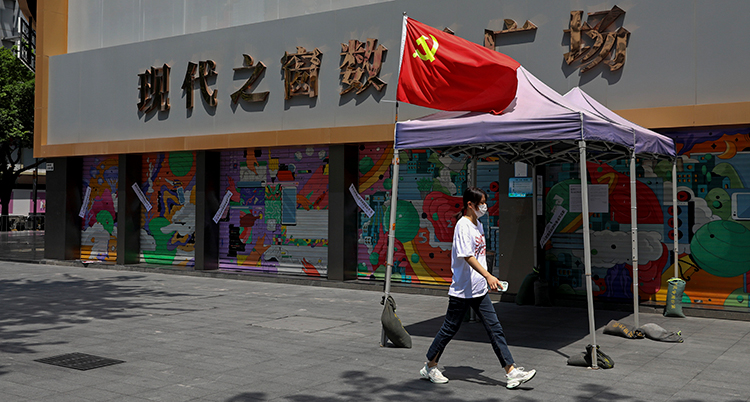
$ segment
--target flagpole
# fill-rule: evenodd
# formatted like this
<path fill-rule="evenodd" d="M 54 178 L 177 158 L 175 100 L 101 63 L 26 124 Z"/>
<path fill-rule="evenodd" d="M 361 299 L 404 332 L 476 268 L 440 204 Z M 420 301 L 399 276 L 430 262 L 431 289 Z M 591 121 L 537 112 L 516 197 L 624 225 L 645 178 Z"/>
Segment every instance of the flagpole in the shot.
<path fill-rule="evenodd" d="M 396 90 L 396 101 L 394 121 L 394 142 L 392 164 L 392 177 L 391 200 L 388 239 L 387 260 L 385 278 L 383 302 L 385 304 L 390 295 L 391 285 L 391 278 L 393 271 L 393 265 L 395 246 L 395 223 L 397 215 L 397 203 L 399 176 L 399 156 L 398 151 L 395 147 L 396 131 L 398 120 L 398 109 L 399 105 L 398 98 L 398 84 Z M 397 79 L 400 73 L 406 34 L 407 15 L 405 11 L 403 14 L 402 31 L 398 72 Z M 388 339 L 384 327 L 381 331 L 381 346 L 386 347 Z"/>

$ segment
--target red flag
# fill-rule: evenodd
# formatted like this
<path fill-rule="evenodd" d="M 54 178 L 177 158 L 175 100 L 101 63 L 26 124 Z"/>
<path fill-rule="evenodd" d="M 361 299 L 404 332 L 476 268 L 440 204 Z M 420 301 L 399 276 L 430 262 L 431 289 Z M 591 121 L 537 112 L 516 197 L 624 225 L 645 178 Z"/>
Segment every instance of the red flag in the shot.
<path fill-rule="evenodd" d="M 510 104 L 515 97 L 517 86 L 516 70 L 520 65 L 517 61 L 505 55 L 428 26 L 405 16 L 406 31 L 403 46 L 403 51 L 397 91 L 397 100 L 408 103 L 442 110 L 487 112 L 499 114 Z"/>

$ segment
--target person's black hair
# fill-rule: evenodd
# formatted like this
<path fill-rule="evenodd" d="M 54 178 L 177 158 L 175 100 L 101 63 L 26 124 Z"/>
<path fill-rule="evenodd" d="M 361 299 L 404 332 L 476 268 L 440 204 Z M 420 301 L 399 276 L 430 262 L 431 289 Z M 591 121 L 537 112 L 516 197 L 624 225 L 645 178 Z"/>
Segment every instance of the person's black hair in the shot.
<path fill-rule="evenodd" d="M 483 196 L 487 200 L 487 195 L 485 191 L 480 188 L 476 187 L 468 187 L 463 194 L 463 206 L 461 210 L 455 216 L 456 220 L 460 219 L 461 217 L 465 215 L 468 207 L 468 202 L 472 201 L 471 202 L 478 206 L 481 202 Z"/>

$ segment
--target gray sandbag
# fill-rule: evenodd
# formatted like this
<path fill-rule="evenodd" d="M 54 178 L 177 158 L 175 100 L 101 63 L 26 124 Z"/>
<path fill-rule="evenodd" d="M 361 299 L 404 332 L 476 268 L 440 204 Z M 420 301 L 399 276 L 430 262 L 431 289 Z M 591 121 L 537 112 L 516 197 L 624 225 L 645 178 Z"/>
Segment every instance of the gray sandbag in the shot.
<path fill-rule="evenodd" d="M 581 352 L 570 357 L 567 362 L 568 365 L 584 367 L 591 367 L 591 354 L 593 350 L 592 344 L 586 345 L 586 352 Z M 610 369 L 614 367 L 614 361 L 610 356 L 600 350 L 598 344 L 596 348 L 597 362 L 597 367 L 604 369 Z"/>
<path fill-rule="evenodd" d="M 631 339 L 640 339 L 644 338 L 645 334 L 641 330 L 625 324 L 619 322 L 615 320 L 611 320 L 603 330 L 604 334 L 608 334 L 613 335 L 620 336 Z"/>
<path fill-rule="evenodd" d="M 667 330 L 656 324 L 652 323 L 648 323 L 641 326 L 637 329 L 646 335 L 645 336 L 649 339 L 665 342 L 671 342 L 682 343 L 683 339 L 681 336 L 681 331 L 673 332 Z"/>
<path fill-rule="evenodd" d="M 538 280 L 539 276 L 536 272 L 532 272 L 525 277 L 521 284 L 515 299 L 516 305 L 530 305 L 535 304 L 534 283 Z"/>
<path fill-rule="evenodd" d="M 674 277 L 667 280 L 668 284 L 667 303 L 663 315 L 667 317 L 677 317 L 686 318 L 682 310 L 682 300 L 686 282 L 680 278 Z"/>
<path fill-rule="evenodd" d="M 395 313 L 396 308 L 396 304 L 393 298 L 389 295 L 385 303 L 380 303 L 385 305 L 381 317 L 382 325 L 387 337 L 396 347 L 411 348 L 412 346 L 412 341 L 410 336 L 403 326 L 400 320 Z"/>

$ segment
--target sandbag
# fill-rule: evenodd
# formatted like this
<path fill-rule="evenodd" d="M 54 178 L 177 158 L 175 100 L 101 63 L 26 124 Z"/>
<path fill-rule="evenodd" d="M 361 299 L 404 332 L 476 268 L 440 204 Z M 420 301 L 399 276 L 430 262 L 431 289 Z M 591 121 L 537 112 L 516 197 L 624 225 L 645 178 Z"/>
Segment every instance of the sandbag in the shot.
<path fill-rule="evenodd" d="M 517 305 L 530 305 L 535 304 L 534 283 L 538 280 L 539 276 L 536 272 L 532 272 L 525 277 L 516 296 L 515 301 Z"/>
<path fill-rule="evenodd" d="M 411 348 L 412 346 L 412 341 L 410 336 L 403 326 L 400 320 L 395 313 L 396 308 L 396 304 L 393 298 L 389 295 L 385 301 L 384 306 L 385 304 L 381 317 L 381 322 L 387 337 L 396 347 Z M 382 300 L 380 304 L 384 304 Z"/>
<path fill-rule="evenodd" d="M 677 317 L 686 318 L 682 310 L 682 300 L 686 282 L 680 278 L 674 277 L 667 281 L 668 283 L 667 303 L 663 315 L 667 317 Z"/>
<path fill-rule="evenodd" d="M 644 338 L 644 334 L 641 330 L 625 324 L 619 322 L 615 320 L 611 320 L 603 330 L 604 334 L 608 334 L 613 335 L 620 336 L 631 339 L 640 339 Z"/>
<path fill-rule="evenodd" d="M 586 345 L 586 352 L 581 352 L 570 357 L 567 362 L 568 365 L 587 367 L 591 367 L 591 353 L 593 349 L 592 345 Z M 598 344 L 596 348 L 597 362 L 597 367 L 604 369 L 610 369 L 614 367 L 614 361 L 611 357 L 600 350 Z"/>
<path fill-rule="evenodd" d="M 681 331 L 673 332 L 674 331 L 669 331 L 658 325 L 653 323 L 647 323 L 638 328 L 648 339 L 665 342 L 671 342 L 682 343 Z"/>

